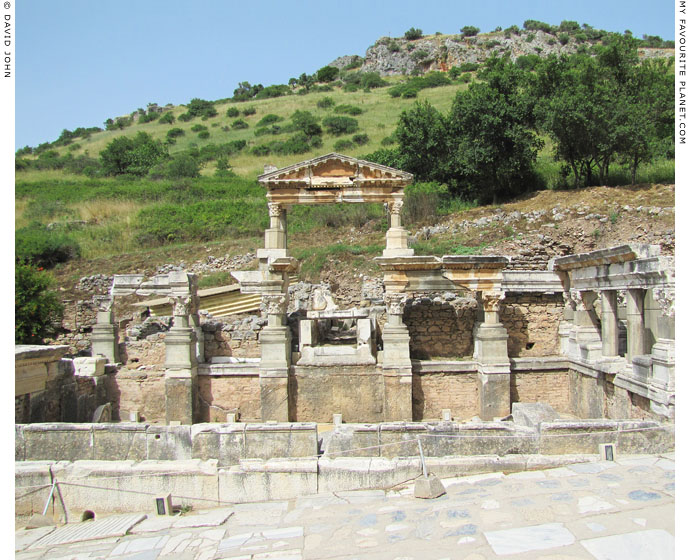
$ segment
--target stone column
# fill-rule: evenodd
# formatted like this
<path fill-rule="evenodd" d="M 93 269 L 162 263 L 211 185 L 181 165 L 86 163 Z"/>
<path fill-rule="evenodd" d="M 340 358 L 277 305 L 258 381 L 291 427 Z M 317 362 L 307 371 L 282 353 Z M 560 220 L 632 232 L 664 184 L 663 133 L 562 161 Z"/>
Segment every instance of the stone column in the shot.
<path fill-rule="evenodd" d="M 570 295 L 575 304 L 574 321 L 574 326 L 571 332 L 569 340 L 569 355 L 576 359 L 584 359 L 588 361 L 595 361 L 601 357 L 601 335 L 597 324 L 598 322 L 594 308 L 594 303 L 597 298 L 596 292 L 571 290 Z"/>
<path fill-rule="evenodd" d="M 574 325 L 574 317 L 575 303 L 571 296 L 570 290 L 565 289 L 562 294 L 564 301 L 563 319 L 560 322 L 558 332 L 560 353 L 563 355 L 567 355 L 569 351 L 569 339 L 571 331 Z"/>
<path fill-rule="evenodd" d="M 114 318 L 112 310 L 112 298 L 107 298 L 99 303 L 99 309 L 97 313 L 97 323 L 92 327 L 91 346 L 91 354 L 95 357 L 100 355 L 105 357 L 109 363 L 116 363 L 119 361 L 118 342 L 118 331 L 117 327 L 114 323 Z"/>
<path fill-rule="evenodd" d="M 412 420 L 412 368 L 409 348 L 410 338 L 407 326 L 403 323 L 403 316 L 406 298 L 404 293 L 385 293 L 385 299 L 387 314 L 387 321 L 382 330 L 382 340 L 383 344 L 382 363 L 385 393 L 384 400 L 384 420 L 389 421 Z"/>
<path fill-rule="evenodd" d="M 656 343 L 652 346 L 652 377 L 651 382 L 652 386 L 663 391 L 675 392 L 675 288 L 656 288 L 653 292 L 654 300 L 658 302 L 661 313 L 657 320 L 658 334 Z"/>
<path fill-rule="evenodd" d="M 499 320 L 500 301 L 506 296 L 502 293 L 478 293 L 478 300 L 480 307 L 479 317 L 483 317 L 483 321 L 478 323 L 473 329 L 474 341 L 474 358 L 477 362 L 478 368 L 479 396 L 479 415 L 482 420 L 492 420 L 497 417 L 504 417 L 510 414 L 510 365 L 507 346 L 508 336 L 507 331 Z"/>
<path fill-rule="evenodd" d="M 644 314 L 644 309 L 645 289 L 628 289 L 626 299 L 627 309 L 627 362 L 631 364 L 634 357 L 644 355 L 645 351 L 644 339 L 645 337 Z"/>
<path fill-rule="evenodd" d="M 291 336 L 290 329 L 286 325 L 285 315 L 287 306 L 287 297 L 284 293 L 263 294 L 262 298 L 268 317 L 268 325 L 263 328 L 259 336 L 261 351 L 260 374 L 260 392 L 262 421 L 272 420 L 285 422 L 289 421 L 288 412 L 288 378 L 291 361 Z"/>
<path fill-rule="evenodd" d="M 192 299 L 190 295 L 181 295 L 168 298 L 173 306 L 174 323 L 165 338 L 166 361 L 165 387 L 166 424 L 172 421 L 178 421 L 183 424 L 194 424 L 197 407 L 197 361 L 196 334 L 189 324 L 189 313 Z"/>
<path fill-rule="evenodd" d="M 391 222 L 390 227 L 386 235 L 386 248 L 383 252 L 383 257 L 408 256 L 412 256 L 415 252 L 408 247 L 408 233 L 402 226 L 401 214 L 403 205 L 403 193 L 394 195 L 394 200 L 389 203 L 390 218 Z"/>
<path fill-rule="evenodd" d="M 269 202 L 268 206 L 270 222 L 269 228 L 265 230 L 265 248 L 257 250 L 257 257 L 267 265 L 267 262 L 270 257 L 287 257 L 287 224 L 286 209 L 277 203 Z"/>
<path fill-rule="evenodd" d="M 195 347 L 197 363 L 205 363 L 205 356 L 204 335 L 201 327 L 199 313 L 200 299 L 197 294 L 198 288 L 198 284 L 196 275 L 190 275 L 190 290 L 191 294 L 189 320 L 190 326 L 194 331 L 196 339 L 196 345 Z"/>
<path fill-rule="evenodd" d="M 601 306 L 601 327 L 602 349 L 602 356 L 609 357 L 618 357 L 619 346 L 617 292 L 616 290 L 600 290 Z"/>

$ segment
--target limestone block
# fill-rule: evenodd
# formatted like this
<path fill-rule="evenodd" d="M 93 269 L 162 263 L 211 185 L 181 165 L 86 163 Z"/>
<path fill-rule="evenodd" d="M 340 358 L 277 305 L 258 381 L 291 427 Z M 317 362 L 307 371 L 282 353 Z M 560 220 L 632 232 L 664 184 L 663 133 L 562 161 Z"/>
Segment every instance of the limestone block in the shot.
<path fill-rule="evenodd" d="M 412 421 L 412 375 L 403 370 L 402 373 L 384 374 L 384 417 L 385 421 Z"/>
<path fill-rule="evenodd" d="M 137 463 L 130 461 L 121 462 L 99 461 L 77 461 L 65 468 L 61 480 L 78 483 L 74 485 L 66 484 L 61 486 L 61 492 L 68 509 L 68 519 L 73 520 L 79 519 L 85 510 L 93 510 L 97 517 L 104 513 L 122 513 L 136 511 L 153 513 L 155 509 L 154 497 L 172 494 L 173 506 L 191 506 L 195 509 L 207 509 L 219 506 L 218 497 L 218 475 L 215 461 L 187 460 L 189 461 L 144 461 Z M 97 485 L 84 485 L 83 481 L 90 477 L 99 479 Z"/>
<path fill-rule="evenodd" d="M 105 366 L 107 361 L 105 357 L 101 356 L 94 357 L 78 357 L 73 359 L 74 367 L 74 373 L 76 376 L 91 377 L 96 377 L 104 375 L 105 371 Z"/>
<path fill-rule="evenodd" d="M 312 423 L 291 424 L 287 423 L 276 423 L 274 424 L 247 424 L 245 431 L 245 457 L 250 458 L 268 459 L 279 457 L 293 457 L 316 456 L 318 449 L 318 442 L 316 424 Z"/>
<path fill-rule="evenodd" d="M 197 377 L 191 371 L 189 375 L 185 375 L 189 372 L 173 372 L 170 370 L 166 370 L 165 387 L 165 415 L 166 423 L 173 421 L 178 421 L 184 424 L 193 424 L 196 408 L 197 389 L 198 391 Z M 180 377 L 172 376 L 180 373 L 184 375 Z"/>
<path fill-rule="evenodd" d="M 417 479 L 414 486 L 414 497 L 416 498 L 431 499 L 436 498 L 446 493 L 443 485 L 439 479 L 434 475 L 430 475 L 430 476 Z"/>
<path fill-rule="evenodd" d="M 632 358 L 632 377 L 642 383 L 648 383 L 652 376 L 652 356 L 646 355 L 636 356 Z"/>
<path fill-rule="evenodd" d="M 617 443 L 618 425 L 616 421 L 600 420 L 583 420 L 576 421 L 541 422 L 540 430 L 539 453 L 547 455 L 556 455 L 572 453 L 578 453 L 599 454 L 599 444 L 608 443 Z"/>
<path fill-rule="evenodd" d="M 366 489 L 371 488 L 370 474 L 372 458 L 357 458 L 347 457 L 325 458 L 322 457 L 319 461 L 319 492 L 336 492 Z"/>
<path fill-rule="evenodd" d="M 275 377 L 263 376 L 267 372 L 263 371 L 260 380 L 261 418 L 263 422 L 270 421 L 288 422 L 288 381 L 287 376 Z M 282 374 L 281 371 L 276 373 Z"/>
<path fill-rule="evenodd" d="M 537 403 L 512 403 L 512 413 L 514 424 L 530 427 L 538 427 L 540 423 L 546 421 L 551 422 L 559 418 L 558 414 L 549 404 L 539 402 Z"/>
<path fill-rule="evenodd" d="M 23 425 L 19 424 L 15 424 L 15 461 L 25 461 L 25 443 L 23 431 Z"/>
<path fill-rule="evenodd" d="M 81 459 L 91 459 L 93 455 L 93 448 L 94 444 L 92 428 L 90 424 L 47 423 L 45 424 L 37 424 L 25 425 L 23 430 L 25 442 L 25 458 L 29 461 L 42 460 L 65 461 L 73 461 Z"/>
<path fill-rule="evenodd" d="M 409 234 L 405 229 L 392 227 L 386 232 L 386 247 L 383 252 L 383 257 L 414 256 L 414 250 L 407 247 Z"/>
<path fill-rule="evenodd" d="M 616 438 L 618 452 L 622 454 L 654 454 L 670 452 L 675 450 L 675 432 L 673 424 L 663 424 L 658 422 L 639 420 L 623 420 L 618 423 L 619 431 Z"/>
<path fill-rule="evenodd" d="M 482 420 L 492 420 L 495 418 L 504 417 L 510 414 L 510 373 L 505 373 L 501 370 L 491 371 L 490 366 L 483 366 L 480 363 L 480 371 L 478 372 L 479 392 L 479 415 Z"/>
<path fill-rule="evenodd" d="M 241 423 L 223 424 L 211 423 L 207 424 L 196 424 L 192 426 L 192 458 L 202 460 L 217 459 L 219 466 L 228 466 L 237 464 L 244 455 L 244 429 L 245 425 Z"/>
<path fill-rule="evenodd" d="M 115 461 L 130 460 L 139 461 L 147 459 L 147 438 L 146 433 L 148 425 L 135 423 L 119 423 L 117 424 L 93 424 L 94 460 Z"/>
<path fill-rule="evenodd" d="M 149 425 L 146 430 L 146 442 L 147 452 L 146 456 L 148 460 L 164 461 L 167 460 L 186 460 L 192 458 L 191 426 L 186 425 L 178 426 L 163 426 Z"/>
<path fill-rule="evenodd" d="M 380 443 L 387 446 L 380 448 L 380 456 L 388 458 L 418 456 L 419 450 L 417 440 L 421 434 L 426 434 L 427 430 L 425 424 L 408 421 L 408 422 L 400 421 L 402 422 L 388 422 L 380 424 Z M 404 442 L 397 445 L 389 445 L 396 442 Z"/>
<path fill-rule="evenodd" d="M 31 461 L 27 462 L 15 462 L 15 495 L 14 510 L 15 516 L 29 516 L 35 514 L 41 514 L 50 494 L 52 481 L 51 470 L 52 461 Z M 52 515 L 52 509 L 48 513 Z"/>
<path fill-rule="evenodd" d="M 675 340 L 669 339 L 658 339 L 652 348 L 652 384 L 657 387 L 667 390 L 675 390 Z"/>

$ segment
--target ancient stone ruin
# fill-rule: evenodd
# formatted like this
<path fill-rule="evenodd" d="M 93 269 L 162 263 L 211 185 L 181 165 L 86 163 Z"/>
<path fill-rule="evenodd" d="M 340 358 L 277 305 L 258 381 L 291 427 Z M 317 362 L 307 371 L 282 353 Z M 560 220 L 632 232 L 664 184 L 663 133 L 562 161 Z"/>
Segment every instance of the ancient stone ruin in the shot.
<path fill-rule="evenodd" d="M 402 444 L 424 436 L 426 456 L 597 453 L 599 444 L 614 442 L 622 451 L 672 449 L 675 402 L 674 262 L 655 246 L 633 244 L 552 259 L 546 270 L 506 270 L 510 256 L 417 256 L 408 246 L 408 234 L 400 220 L 405 188 L 414 178 L 407 172 L 337 154 L 330 154 L 280 169 L 269 168 L 258 180 L 266 188 L 270 224 L 265 233 L 265 247 L 257 252 L 258 270 L 233 272 L 243 296 L 260 308 L 231 325 L 206 313 L 194 274 L 177 270 L 148 279 L 140 275 L 115 275 L 109 296 L 102 300 L 91 335 L 91 358 L 64 359 L 67 347 L 16 347 L 17 460 L 218 460 L 217 467 L 238 465 L 256 459 L 309 457 L 318 462 L 352 449 L 367 449 L 354 455 L 392 458 L 415 456 L 418 450 Z M 390 217 L 384 253 L 375 259 L 383 275 L 383 298 L 363 298 L 358 306 L 339 309 L 325 285 L 299 291 L 289 287 L 298 264 L 287 248 L 287 209 L 294 204 L 384 203 Z M 119 330 L 115 315 L 119 296 L 154 297 L 159 310 L 166 306 L 173 321 L 157 316 Z M 334 423 L 336 428 L 326 436 L 318 432 L 316 423 Z"/>

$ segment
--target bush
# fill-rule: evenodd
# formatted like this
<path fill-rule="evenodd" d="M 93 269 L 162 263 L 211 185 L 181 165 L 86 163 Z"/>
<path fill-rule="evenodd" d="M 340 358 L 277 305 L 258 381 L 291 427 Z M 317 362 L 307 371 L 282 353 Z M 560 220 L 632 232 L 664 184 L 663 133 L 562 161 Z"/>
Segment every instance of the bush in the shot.
<path fill-rule="evenodd" d="M 257 122 L 256 127 L 264 126 L 284 120 L 283 118 L 277 115 L 273 114 L 267 114 Z"/>
<path fill-rule="evenodd" d="M 44 339 L 55 334 L 57 325 L 61 323 L 63 312 L 63 308 L 56 293 L 50 290 L 52 282 L 48 274 L 39 270 L 28 264 L 18 263 L 15 267 L 15 344 L 44 344 Z"/>
<path fill-rule="evenodd" d="M 289 86 L 280 84 L 282 85 L 272 85 L 264 88 L 260 91 L 253 97 L 256 99 L 263 99 L 274 98 L 290 94 L 291 90 Z"/>
<path fill-rule="evenodd" d="M 346 104 L 342 104 L 334 107 L 334 112 L 343 114 L 347 114 L 352 116 L 356 116 L 362 114 L 363 110 L 356 106 Z"/>
<path fill-rule="evenodd" d="M 139 124 L 143 124 L 157 120 L 160 116 L 158 113 L 154 112 L 151 112 L 140 115 L 138 121 Z"/>
<path fill-rule="evenodd" d="M 230 118 L 234 118 L 239 116 L 240 112 L 236 107 L 229 107 L 226 112 L 226 116 Z"/>
<path fill-rule="evenodd" d="M 408 31 L 405 32 L 404 37 L 408 41 L 420 39 L 423 35 L 422 30 L 418 28 L 411 27 Z"/>
<path fill-rule="evenodd" d="M 469 62 L 465 62 L 460 65 L 459 68 L 461 72 L 472 72 L 478 70 L 480 66 L 478 63 Z"/>
<path fill-rule="evenodd" d="M 256 112 L 256 108 L 252 106 L 248 106 L 250 107 L 247 107 L 242 110 L 242 114 L 245 116 L 249 116 L 255 114 Z"/>
<path fill-rule="evenodd" d="M 15 231 L 15 256 L 17 260 L 45 268 L 50 268 L 61 262 L 65 262 L 80 255 L 80 248 L 77 242 L 68 235 L 64 233 L 49 230 L 38 222 Z"/>
<path fill-rule="evenodd" d="M 358 124 L 357 120 L 349 117 L 341 116 L 335 116 L 331 117 L 323 118 L 323 124 L 329 133 L 337 136 L 352 133 L 358 130 Z"/>
<path fill-rule="evenodd" d="M 354 146 L 353 142 L 347 139 L 341 139 L 337 141 L 336 141 L 334 145 L 334 149 L 337 151 L 343 151 L 350 150 L 354 148 Z"/>
<path fill-rule="evenodd" d="M 316 74 L 316 78 L 318 82 L 330 82 L 336 79 L 339 73 L 338 68 L 331 66 L 324 66 L 318 70 Z"/>
<path fill-rule="evenodd" d="M 318 123 L 318 119 L 308 111 L 297 110 L 291 115 L 292 127 L 305 133 L 309 137 L 319 136 L 323 132 L 321 127 Z"/>
<path fill-rule="evenodd" d="M 279 134 L 284 131 L 280 126 L 274 125 L 269 126 L 271 127 L 260 127 L 256 128 L 254 132 L 255 136 L 261 136 L 270 134 L 275 135 Z"/>
<path fill-rule="evenodd" d="M 533 54 L 523 55 L 518 57 L 515 62 L 518 67 L 523 70 L 530 71 L 535 69 L 540 60 L 540 56 Z"/>
<path fill-rule="evenodd" d="M 194 132 L 200 132 L 208 129 L 207 128 L 205 125 L 197 124 L 196 124 L 191 127 L 191 131 Z"/>
<path fill-rule="evenodd" d="M 393 136 L 386 136 L 388 137 L 384 137 L 381 141 L 381 145 L 383 146 L 387 146 L 392 145 L 396 143 L 395 137 Z"/>
<path fill-rule="evenodd" d="M 175 120 L 175 118 L 172 113 L 173 112 L 168 112 L 164 114 L 159 118 L 159 123 L 168 124 L 173 124 Z"/>
<path fill-rule="evenodd" d="M 241 119 L 237 119 L 231 123 L 231 128 L 237 130 L 241 129 L 245 129 L 249 127 L 249 124 L 245 121 Z"/>
<path fill-rule="evenodd" d="M 475 36 L 479 33 L 480 29 L 478 27 L 472 26 L 464 26 L 461 30 L 462 36 L 465 37 L 471 37 Z"/>
<path fill-rule="evenodd" d="M 145 132 L 139 132 L 133 139 L 125 136 L 118 137 L 111 141 L 104 150 L 100 152 L 101 164 L 106 175 L 120 175 L 124 174 L 141 176 L 146 174 L 152 167 L 167 157 L 167 150 L 160 141 L 155 140 Z"/>
<path fill-rule="evenodd" d="M 199 98 L 193 98 L 187 106 L 189 114 L 194 117 L 198 116 L 205 117 L 214 117 L 218 114 L 216 109 L 211 101 L 207 101 Z"/>
<path fill-rule="evenodd" d="M 208 130 L 204 130 L 200 132 L 199 131 L 198 137 L 201 139 L 206 139 L 210 137 L 210 133 Z"/>
<path fill-rule="evenodd" d="M 553 31 L 553 27 L 547 23 L 542 22 L 537 20 L 526 20 L 523 24 L 523 28 L 530 31 L 536 31 L 540 30 L 547 33 L 551 33 Z"/>
<path fill-rule="evenodd" d="M 471 74 L 467 73 L 463 74 L 462 74 L 459 80 L 462 83 L 469 83 L 472 79 L 472 78 Z"/>
<path fill-rule="evenodd" d="M 169 179 L 190 178 L 195 178 L 200 176 L 200 166 L 198 161 L 190 155 L 186 154 L 178 154 L 171 159 L 166 165 L 165 177 Z"/>
<path fill-rule="evenodd" d="M 563 20 L 560 24 L 558 30 L 564 32 L 576 32 L 580 30 L 580 26 L 578 22 L 574 21 Z"/>
<path fill-rule="evenodd" d="M 529 33 L 526 38 L 526 42 L 529 43 L 533 42 L 533 41 L 535 38 L 536 37 L 534 33 Z"/>
<path fill-rule="evenodd" d="M 172 128 L 167 132 L 166 137 L 168 140 L 176 138 L 185 134 L 184 130 L 180 128 Z"/>
<path fill-rule="evenodd" d="M 359 133 L 361 134 L 356 134 L 352 137 L 352 141 L 356 144 L 361 146 L 367 144 L 370 140 L 367 134 L 363 133 Z"/>
<path fill-rule="evenodd" d="M 564 46 L 569 42 L 570 38 L 568 34 L 566 33 L 561 33 L 558 35 L 558 39 L 560 43 Z"/>
<path fill-rule="evenodd" d="M 317 107 L 323 109 L 327 109 L 334 106 L 335 104 L 333 98 L 327 96 L 317 101 Z"/>
<path fill-rule="evenodd" d="M 519 34 L 519 29 L 517 25 L 512 25 L 504 30 L 503 32 L 505 37 L 508 38 L 512 36 L 510 35 L 515 35 Z"/>
<path fill-rule="evenodd" d="M 184 122 L 188 122 L 194 118 L 195 117 L 188 112 L 187 112 L 180 115 L 179 114 L 178 120 Z"/>
<path fill-rule="evenodd" d="M 446 185 L 441 185 L 435 182 L 427 183 L 416 183 L 409 185 L 405 188 L 405 203 L 403 207 L 403 218 L 405 223 L 411 223 L 432 220 L 438 216 L 438 212 L 442 202 L 448 198 L 448 189 Z"/>

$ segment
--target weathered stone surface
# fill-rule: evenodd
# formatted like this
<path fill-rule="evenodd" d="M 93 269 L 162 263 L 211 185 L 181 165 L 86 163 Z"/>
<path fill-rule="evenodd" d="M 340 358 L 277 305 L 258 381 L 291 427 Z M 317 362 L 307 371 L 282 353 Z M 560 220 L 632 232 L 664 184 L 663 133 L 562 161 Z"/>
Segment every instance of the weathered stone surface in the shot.
<path fill-rule="evenodd" d="M 192 458 L 191 426 L 159 426 L 149 425 L 146 430 L 146 444 L 147 452 L 146 456 L 148 460 L 183 460 Z"/>
<path fill-rule="evenodd" d="M 538 402 L 540 403 L 513 403 L 511 413 L 515 424 L 533 428 L 538 427 L 541 422 L 551 422 L 559 418 L 558 414 L 549 404 Z"/>
<path fill-rule="evenodd" d="M 130 460 L 139 461 L 147 459 L 147 425 L 135 423 L 119 423 L 117 424 L 93 424 L 93 439 L 94 445 L 93 460 Z"/>
<path fill-rule="evenodd" d="M 416 480 L 414 486 L 414 497 L 416 498 L 431 499 L 436 498 L 446 493 L 443 484 L 434 474 L 427 477 L 423 477 Z"/>
<path fill-rule="evenodd" d="M 59 423 L 53 424 L 33 424 L 24 426 L 23 431 L 25 442 L 25 457 L 27 461 L 44 460 L 60 460 L 73 461 L 93 457 L 93 437 L 91 425 Z"/>

